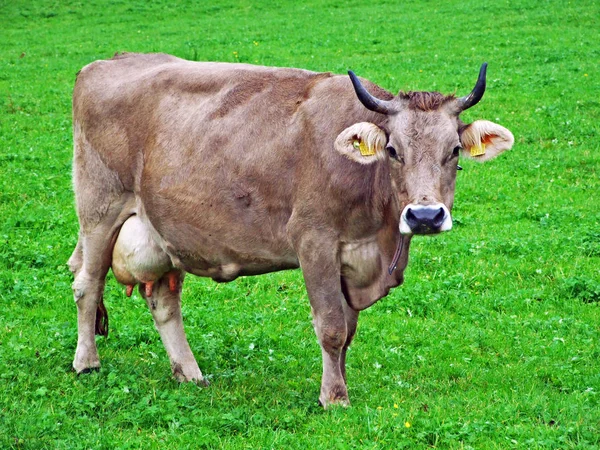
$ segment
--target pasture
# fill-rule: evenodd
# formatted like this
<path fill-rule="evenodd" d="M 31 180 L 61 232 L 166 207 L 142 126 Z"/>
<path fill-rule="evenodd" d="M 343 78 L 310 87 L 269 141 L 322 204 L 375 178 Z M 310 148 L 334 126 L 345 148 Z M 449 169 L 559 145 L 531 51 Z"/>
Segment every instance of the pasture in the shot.
<path fill-rule="evenodd" d="M 390 448 L 509 448 L 540 449 L 600 447 L 600 46 L 598 39 L 598 1 L 478 0 L 375 2 L 221 0 L 216 2 L 0 0 L 0 448 L 30 449 L 127 448 Z M 358 333 L 347 356 L 351 407 L 324 411 L 317 405 L 322 360 L 300 271 L 288 271 L 221 284 L 188 275 L 183 294 L 183 316 L 189 341 L 210 388 L 173 381 L 168 360 L 145 304 L 137 292 L 130 299 L 109 274 L 105 297 L 111 328 L 108 338 L 97 338 L 102 367 L 99 372 L 78 376 L 70 369 L 77 338 L 76 314 L 66 262 L 76 243 L 78 229 L 71 185 L 71 95 L 76 71 L 93 60 L 110 58 L 117 51 L 162 52 L 193 60 L 233 61 L 343 73 L 349 69 L 389 90 L 433 90 L 465 96 L 473 86 L 481 62 L 489 62 L 487 91 L 481 103 L 463 114 L 463 120 L 490 119 L 514 132 L 515 148 L 487 164 L 461 160 L 464 171 L 458 172 L 453 231 L 439 236 L 414 238 L 404 285 L 360 315 Z"/>

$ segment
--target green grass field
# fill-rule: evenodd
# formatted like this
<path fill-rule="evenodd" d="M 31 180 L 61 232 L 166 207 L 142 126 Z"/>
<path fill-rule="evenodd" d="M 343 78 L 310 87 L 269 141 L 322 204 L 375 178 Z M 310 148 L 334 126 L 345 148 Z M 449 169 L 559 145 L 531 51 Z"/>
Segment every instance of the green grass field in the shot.
<path fill-rule="evenodd" d="M 591 449 L 600 447 L 600 42 L 598 38 L 600 7 L 597 1 L 484 0 L 391 2 L 245 1 L 192 2 L 0 0 L 0 413 L 0 448 L 50 449 L 178 448 L 356 448 Z M 310 322 L 310 309 L 299 270 L 218 283 L 189 276 L 184 290 L 183 311 L 189 341 L 201 367 L 212 383 L 208 389 L 172 381 L 167 357 L 143 300 L 136 293 L 130 300 L 110 276 L 105 299 L 111 322 L 111 335 L 98 339 L 102 370 L 77 377 L 70 369 L 76 342 L 76 314 L 66 262 L 76 242 L 77 226 L 71 186 L 71 94 L 76 72 L 90 61 L 111 57 L 116 51 L 165 52 L 189 59 L 235 61 L 344 73 L 348 68 L 390 90 L 436 90 L 464 95 L 471 91 L 481 62 L 489 62 L 487 93 L 481 103 L 464 114 L 463 120 L 490 119 L 512 130 L 516 138 L 514 149 L 486 165 L 465 161 L 458 175 L 454 231 L 435 238 L 414 238 L 405 284 L 361 315 L 358 334 L 348 355 L 350 407 L 323 411 L 317 404 L 321 370 L 320 350 Z"/>

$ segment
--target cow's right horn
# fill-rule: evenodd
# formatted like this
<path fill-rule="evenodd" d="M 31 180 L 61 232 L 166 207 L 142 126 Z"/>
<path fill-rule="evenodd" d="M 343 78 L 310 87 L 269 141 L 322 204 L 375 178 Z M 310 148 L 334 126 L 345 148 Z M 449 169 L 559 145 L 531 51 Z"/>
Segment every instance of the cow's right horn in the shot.
<path fill-rule="evenodd" d="M 366 89 L 361 83 L 358 77 L 350 70 L 348 72 L 358 98 L 365 107 L 370 110 L 383 114 L 388 114 L 394 111 L 394 109 L 391 102 L 379 99 L 370 94 Z"/>
<path fill-rule="evenodd" d="M 480 101 L 484 94 L 486 87 L 486 77 L 487 63 L 483 63 L 480 69 L 478 79 L 474 88 L 471 93 L 467 96 L 458 99 L 458 106 L 460 111 L 463 111 L 475 105 Z"/>

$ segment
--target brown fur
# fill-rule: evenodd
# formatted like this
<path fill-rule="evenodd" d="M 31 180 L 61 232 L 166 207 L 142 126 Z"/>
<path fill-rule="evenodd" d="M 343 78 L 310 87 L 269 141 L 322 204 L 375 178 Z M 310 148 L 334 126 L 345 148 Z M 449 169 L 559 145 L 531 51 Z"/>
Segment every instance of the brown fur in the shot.
<path fill-rule="evenodd" d="M 445 95 L 438 92 L 409 91 L 405 93 L 400 91 L 399 98 L 403 99 L 408 101 L 408 107 L 413 110 L 418 110 L 426 112 L 438 110 L 448 103 L 455 101 L 456 97 L 453 95 Z"/>
<path fill-rule="evenodd" d="M 357 311 L 368 307 L 402 282 L 411 238 L 404 238 L 402 257 L 394 273 L 387 272 L 399 240 L 399 216 L 408 202 L 442 202 L 452 208 L 456 168 L 451 149 L 459 143 L 457 114 L 441 108 L 455 98 L 435 93 L 401 93 L 397 98 L 365 79 L 365 86 L 380 99 L 396 101 L 401 108 L 388 116 L 366 110 L 357 98 L 348 77 L 300 70 L 221 63 L 194 63 L 167 55 L 119 54 L 111 60 L 94 62 L 80 71 L 73 95 L 74 143 L 74 187 L 81 230 L 74 263 L 84 261 L 74 283 L 80 328 L 74 366 L 78 372 L 100 365 L 92 334 L 92 312 L 97 304 L 96 331 L 107 332 L 108 323 L 100 292 L 111 263 L 112 246 L 123 222 L 134 213 L 140 217 L 158 246 L 167 254 L 175 268 L 219 281 L 301 266 L 315 320 L 316 333 L 325 352 L 321 399 L 324 404 L 348 399 L 344 378 L 345 353 L 356 330 Z M 148 301 L 178 379 L 197 380 L 203 379 L 184 336 L 179 303 L 180 289 L 172 293 L 163 278 Z M 384 157 L 371 164 L 360 164 L 335 150 L 334 141 L 342 131 L 359 122 L 371 122 L 399 153 L 395 160 Z"/>
<path fill-rule="evenodd" d="M 411 91 L 409 92 L 400 92 L 399 97 L 408 101 L 408 106 L 410 109 L 422 111 L 435 111 L 442 108 L 445 105 L 456 100 L 455 95 L 445 95 L 438 92 L 429 92 Z"/>

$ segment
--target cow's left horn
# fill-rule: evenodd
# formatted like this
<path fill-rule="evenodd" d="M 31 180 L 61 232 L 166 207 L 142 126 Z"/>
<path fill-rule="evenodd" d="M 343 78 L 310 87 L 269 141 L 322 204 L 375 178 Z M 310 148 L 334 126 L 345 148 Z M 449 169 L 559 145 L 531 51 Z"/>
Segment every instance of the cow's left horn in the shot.
<path fill-rule="evenodd" d="M 486 79 L 487 63 L 483 63 L 480 69 L 479 76 L 476 84 L 474 88 L 471 93 L 467 96 L 458 99 L 458 106 L 460 111 L 463 111 L 475 105 L 480 101 L 484 94 L 486 87 Z"/>
<path fill-rule="evenodd" d="M 394 110 L 390 101 L 387 101 L 379 99 L 370 94 L 362 84 L 357 76 L 353 72 L 349 70 L 348 72 L 358 98 L 365 107 L 370 110 L 383 114 L 388 114 Z"/>

